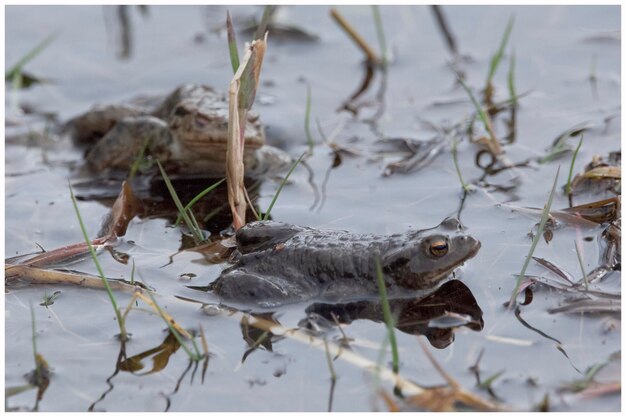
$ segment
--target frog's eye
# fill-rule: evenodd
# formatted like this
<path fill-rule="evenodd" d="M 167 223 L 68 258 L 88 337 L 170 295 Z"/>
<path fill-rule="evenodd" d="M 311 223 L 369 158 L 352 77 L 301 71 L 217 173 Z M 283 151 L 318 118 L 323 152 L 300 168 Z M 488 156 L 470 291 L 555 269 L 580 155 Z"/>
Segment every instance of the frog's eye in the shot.
<path fill-rule="evenodd" d="M 431 243 L 430 247 L 430 251 L 433 256 L 438 257 L 444 256 L 448 252 L 449 246 L 448 248 L 448 243 L 444 240 L 439 240 Z"/>

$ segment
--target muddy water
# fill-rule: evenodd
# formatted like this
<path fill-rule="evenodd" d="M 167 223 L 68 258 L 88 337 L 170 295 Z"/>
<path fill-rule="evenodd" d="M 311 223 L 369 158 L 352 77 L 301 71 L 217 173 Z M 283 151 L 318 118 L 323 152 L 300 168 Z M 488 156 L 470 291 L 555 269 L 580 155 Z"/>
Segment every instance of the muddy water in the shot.
<path fill-rule="evenodd" d="M 392 62 L 388 68 L 384 112 L 373 126 L 365 121 L 375 114 L 379 77 L 360 101 L 372 102 L 355 115 L 336 111 L 357 88 L 363 74 L 362 55 L 330 19 L 328 7 L 292 7 L 281 9 L 281 17 L 318 37 L 314 41 L 271 35 L 256 106 L 268 128 L 269 141 L 296 156 L 306 149 L 304 118 L 307 81 L 312 90 L 312 118 L 339 144 L 359 152 L 332 169 L 334 157 L 312 124 L 317 143 L 307 163 L 313 175 L 299 166 L 272 212 L 273 219 L 314 227 L 386 234 L 430 227 L 459 212 L 462 194 L 448 140 L 432 162 L 419 171 L 382 176 L 386 165 L 403 155 L 376 155 L 376 141 L 379 137 L 430 140 L 438 135 L 426 122 L 442 128 L 464 123 L 474 110 L 448 63 L 453 61 L 429 8 L 404 6 L 380 8 Z M 164 364 L 146 353 L 141 370 L 115 372 L 120 344 L 113 338 L 118 329 L 104 291 L 61 286 L 13 286 L 5 296 L 6 387 L 22 386 L 33 367 L 29 306 L 34 305 L 38 350 L 53 368 L 50 383 L 38 406 L 41 411 L 130 411 L 283 410 L 323 411 L 329 408 L 331 382 L 325 352 L 289 339 L 271 338 L 246 356 L 249 347 L 242 332 L 241 315 L 207 315 L 196 305 L 173 297 L 182 296 L 208 303 L 217 301 L 212 295 L 188 289 L 187 285 L 205 286 L 218 276 L 224 265 L 208 265 L 200 253 L 184 252 L 169 260 L 181 245 L 181 229 L 171 228 L 166 218 L 134 218 L 118 250 L 128 254 L 135 263 L 136 275 L 157 290 L 159 304 L 186 328 L 205 331 L 211 355 L 203 384 L 200 369 L 192 376 L 187 355 L 178 348 L 164 367 L 151 373 L 152 364 Z M 204 83 L 226 90 L 231 73 L 223 25 L 226 7 L 150 7 L 144 17 L 138 8 L 127 9 L 132 39 L 129 58 L 119 59 L 121 30 L 114 7 L 6 7 L 6 61 L 9 66 L 48 35 L 58 33 L 52 44 L 25 68 L 28 72 L 51 81 L 17 93 L 7 89 L 5 168 L 5 258 L 82 241 L 66 184 L 86 180 L 78 172 L 82 154 L 66 139 L 51 135 L 43 140 L 27 142 L 8 139 L 13 134 L 46 128 L 41 113 L 54 113 L 62 122 L 97 103 L 122 101 L 138 94 L 164 94 L 183 82 Z M 572 153 L 560 159 L 491 176 L 465 199 L 460 216 L 467 232 L 483 242 L 479 254 L 456 273 L 482 311 L 484 326 L 455 328 L 454 339 L 430 350 L 443 367 L 465 387 L 491 400 L 489 392 L 476 387 L 476 377 L 469 369 L 484 350 L 479 366 L 482 381 L 502 371 L 490 387 L 502 405 L 519 410 L 532 410 L 548 395 L 551 410 L 619 410 L 620 394 L 585 397 L 561 390 L 569 383 L 583 379 L 586 370 L 620 353 L 620 314 L 603 312 L 549 313 L 552 308 L 569 305 L 566 293 L 536 284 L 532 303 L 519 309 L 528 328 L 505 307 L 532 240 L 528 236 L 540 215 L 512 209 L 522 207 L 543 208 L 559 165 L 561 169 L 553 209 L 568 207 L 563 190 Z M 520 95 L 515 142 L 504 149 L 513 163 L 541 156 L 556 137 L 580 123 L 589 124 L 573 170 L 579 173 L 594 155 L 620 150 L 620 23 L 618 7 L 447 7 L 443 8 L 463 59 L 458 65 L 477 96 L 484 85 L 490 59 L 512 14 L 516 19 L 504 60 L 495 78 L 495 101 L 508 99 L 506 74 L 512 49 L 515 54 L 515 86 Z M 573 243 L 578 239 L 585 270 L 592 271 L 599 263 L 603 226 L 576 227 L 566 223 L 556 229 L 550 245 L 541 240 L 534 255 L 549 260 L 578 279 L 582 278 Z M 385 409 L 377 394 L 379 384 L 390 393 L 393 387 L 339 357 L 333 364 L 338 378 L 332 394 L 332 411 Z M 444 383 L 417 343 L 415 335 L 397 331 L 401 375 L 426 387 Z M 127 358 L 155 349 L 168 335 L 159 317 L 134 310 L 126 323 L 133 337 L 126 347 Z M 355 353 L 376 362 L 387 331 L 380 321 L 356 319 L 343 328 Z M 376 32 L 370 7 L 340 7 L 346 17 L 377 50 Z M 95 237 L 109 208 L 102 200 L 84 198 L 78 203 L 90 235 Z M 459 134 L 458 162 L 465 181 L 471 182 L 483 173 L 473 162 L 478 148 Z M 298 327 L 308 305 L 282 307 L 274 317 L 285 327 Z M 131 264 L 120 264 L 104 251 L 99 257 L 107 276 L 130 278 Z M 621 273 L 616 271 L 589 285 L 593 290 L 621 294 Z M 31 410 L 37 399 L 33 389 L 7 399 L 7 406 Z M 621 380 L 617 358 L 594 377 L 599 384 Z M 258 8 L 231 7 L 237 28 L 262 11 Z M 260 189 L 259 206 L 267 208 L 279 182 L 267 180 Z M 90 259 L 78 259 L 66 268 L 87 273 L 97 272 Z M 533 261 L 526 273 L 559 280 Z M 575 198 L 577 205 L 613 196 L 608 192 Z M 60 297 L 48 308 L 39 305 L 45 294 L 61 291 Z M 507 136 L 506 116 L 499 114 L 495 126 L 498 135 Z M 335 327 L 322 335 L 337 342 L 342 335 Z M 21 106 L 33 107 L 35 114 L 23 115 L 15 110 Z M 119 304 L 125 307 L 130 295 L 119 293 Z M 515 186 L 509 191 L 497 190 L 494 185 Z M 567 140 L 574 148 L 579 137 Z M 591 75 L 598 81 L 594 92 Z M 389 365 L 388 351 L 382 362 Z"/>

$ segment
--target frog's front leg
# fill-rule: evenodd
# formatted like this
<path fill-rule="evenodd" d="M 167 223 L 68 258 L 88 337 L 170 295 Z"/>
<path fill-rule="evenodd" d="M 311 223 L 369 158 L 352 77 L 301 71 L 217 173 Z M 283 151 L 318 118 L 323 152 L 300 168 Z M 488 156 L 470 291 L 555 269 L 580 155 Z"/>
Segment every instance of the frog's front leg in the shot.
<path fill-rule="evenodd" d="M 129 170 L 142 148 L 146 144 L 146 152 L 162 160 L 167 160 L 168 150 L 173 142 L 173 138 L 165 122 L 160 119 L 150 116 L 144 116 L 135 118 L 125 118 L 119 121 L 88 153 L 86 157 L 87 163 L 96 170 L 102 170 L 108 168 Z"/>

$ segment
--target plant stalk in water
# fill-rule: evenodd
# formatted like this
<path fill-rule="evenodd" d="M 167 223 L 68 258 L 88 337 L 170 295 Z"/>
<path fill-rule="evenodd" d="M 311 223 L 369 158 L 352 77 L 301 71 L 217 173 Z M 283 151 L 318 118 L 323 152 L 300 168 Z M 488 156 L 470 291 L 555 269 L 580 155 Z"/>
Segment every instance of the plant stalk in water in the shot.
<path fill-rule="evenodd" d="M 107 279 L 104 274 L 95 250 L 90 239 L 89 238 L 80 213 L 71 185 L 68 184 L 74 209 L 79 222 L 82 233 L 86 243 L 88 245 L 92 258 L 104 285 L 115 313 L 120 331 L 120 339 L 123 343 L 128 340 L 128 335 L 125 328 L 124 320 L 119 309 L 115 298 Z"/>
<path fill-rule="evenodd" d="M 375 259 L 377 280 L 383 313 L 384 320 L 388 331 L 388 337 L 392 352 L 392 369 L 395 374 L 398 374 L 399 370 L 399 356 L 396 338 L 395 339 L 394 324 L 394 320 L 392 316 L 387 295 L 384 281 L 382 268 L 380 262 L 380 257 L 377 255 Z"/>
<path fill-rule="evenodd" d="M 555 179 L 548 200 L 544 208 L 537 232 L 534 237 L 519 276 L 517 280 L 516 285 L 511 295 L 508 305 L 509 310 L 512 308 L 516 301 L 516 297 L 522 282 L 525 277 L 525 273 L 537 245 L 542 236 L 545 225 L 550 215 L 550 210 L 556 190 L 556 186 L 560 170 L 560 166 L 558 167 Z"/>

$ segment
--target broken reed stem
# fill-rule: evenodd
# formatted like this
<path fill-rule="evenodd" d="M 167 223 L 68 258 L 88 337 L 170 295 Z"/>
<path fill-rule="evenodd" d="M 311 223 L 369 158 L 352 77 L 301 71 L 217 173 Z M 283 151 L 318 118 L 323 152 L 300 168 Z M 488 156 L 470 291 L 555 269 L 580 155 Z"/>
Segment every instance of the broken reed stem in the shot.
<path fill-rule="evenodd" d="M 103 272 L 96 253 L 88 236 L 79 210 L 73 190 L 70 184 L 68 182 L 72 201 L 80 226 L 84 239 L 88 246 L 93 260 L 97 269 L 103 284 L 106 290 L 117 319 L 120 332 L 120 339 L 123 343 L 129 339 L 125 328 L 124 320 L 121 314 L 111 288 Z"/>
<path fill-rule="evenodd" d="M 380 257 L 377 253 L 375 260 L 376 266 L 377 280 L 383 313 L 384 320 L 387 328 L 389 341 L 391 346 L 392 354 L 392 369 L 395 374 L 399 374 L 399 357 L 397 343 L 394 330 L 394 320 L 392 316 L 387 295 L 384 281 L 382 268 L 380 262 Z"/>
<path fill-rule="evenodd" d="M 585 286 L 585 290 L 588 290 L 588 284 L 587 275 L 585 271 L 582 259 L 578 245 L 578 243 L 575 239 L 574 244 L 576 253 L 581 270 L 584 284 Z"/>
<path fill-rule="evenodd" d="M 299 158 L 294 163 L 291 167 L 281 183 L 274 196 L 262 220 L 268 220 L 272 209 L 288 179 L 297 166 L 302 160 L 307 153 L 303 152 Z"/>
<path fill-rule="evenodd" d="M 335 21 L 353 41 L 364 53 L 367 59 L 371 63 L 375 64 L 381 62 L 369 45 L 366 42 L 356 31 L 343 16 L 339 13 L 337 9 L 331 6 L 330 15 Z"/>
<path fill-rule="evenodd" d="M 550 214 L 550 210 L 555 193 L 560 170 L 560 166 L 559 165 L 555 178 L 548 200 L 544 208 L 539 226 L 537 232 L 533 238 L 529 252 L 526 258 L 519 276 L 517 280 L 516 285 L 511 295 L 507 309 L 509 311 L 516 302 L 516 297 L 522 282 L 525 277 L 525 273 L 531 259 L 534 251 L 543 233 L 545 226 Z"/>

